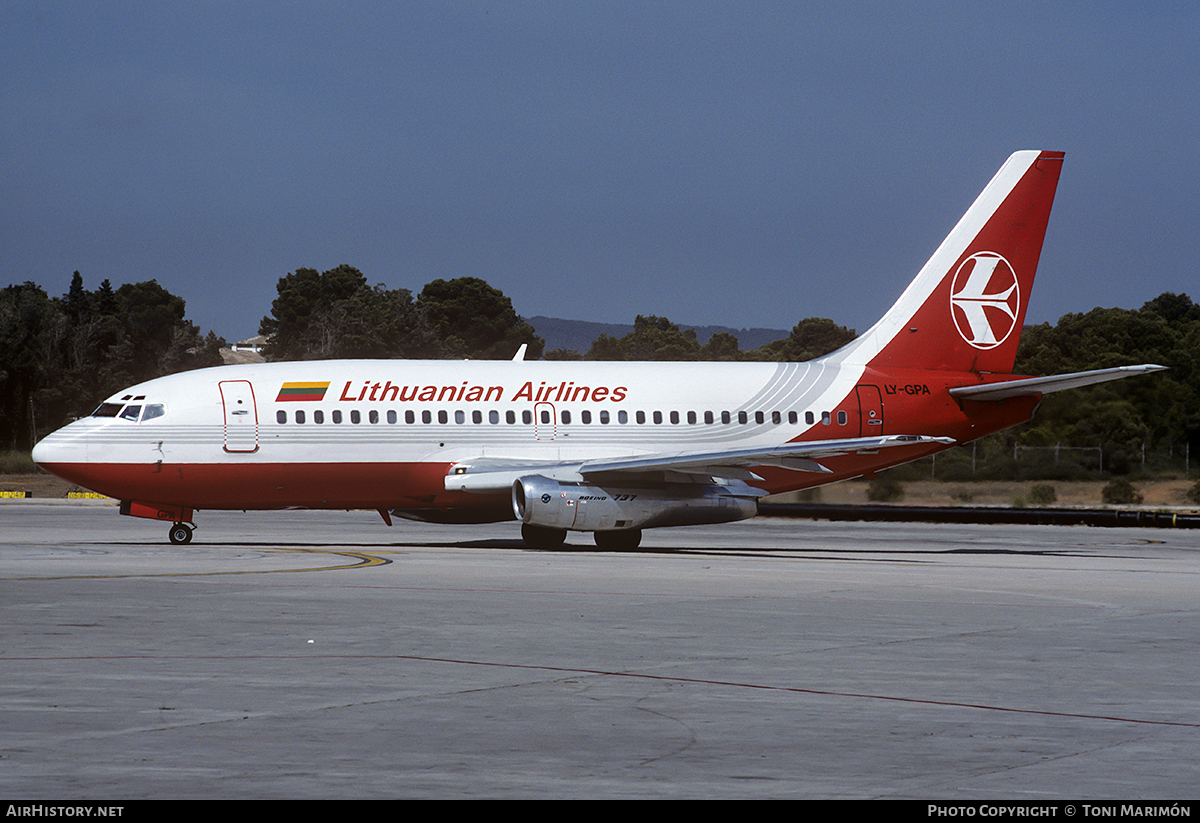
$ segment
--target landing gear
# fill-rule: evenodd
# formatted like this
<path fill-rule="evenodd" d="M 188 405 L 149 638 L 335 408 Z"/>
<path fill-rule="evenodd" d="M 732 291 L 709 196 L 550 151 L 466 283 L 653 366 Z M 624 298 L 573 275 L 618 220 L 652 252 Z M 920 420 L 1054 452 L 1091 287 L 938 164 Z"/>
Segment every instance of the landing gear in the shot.
<path fill-rule="evenodd" d="M 566 530 L 523 524 L 521 530 L 522 538 L 527 545 L 536 549 L 550 550 L 558 548 L 565 542 Z"/>
<path fill-rule="evenodd" d="M 190 543 L 193 535 L 194 527 L 188 524 L 180 522 L 172 525 L 169 531 L 169 539 L 172 544 L 179 545 L 184 545 Z"/>
<path fill-rule="evenodd" d="M 605 551 L 633 551 L 639 546 L 642 533 L 641 529 L 624 529 L 626 530 L 598 531 L 594 533 L 595 542 L 598 548 Z"/>

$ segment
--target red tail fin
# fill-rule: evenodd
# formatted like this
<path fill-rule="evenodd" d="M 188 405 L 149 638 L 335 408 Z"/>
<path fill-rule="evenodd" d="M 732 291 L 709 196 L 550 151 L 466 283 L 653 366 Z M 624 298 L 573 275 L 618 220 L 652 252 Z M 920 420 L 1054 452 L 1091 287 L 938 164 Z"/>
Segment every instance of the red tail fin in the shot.
<path fill-rule="evenodd" d="M 1011 372 L 1062 163 L 1063 152 L 1026 151 L 1013 153 L 888 313 L 873 328 L 847 346 L 828 357 L 837 361 L 877 366 L 1007 373 Z"/>

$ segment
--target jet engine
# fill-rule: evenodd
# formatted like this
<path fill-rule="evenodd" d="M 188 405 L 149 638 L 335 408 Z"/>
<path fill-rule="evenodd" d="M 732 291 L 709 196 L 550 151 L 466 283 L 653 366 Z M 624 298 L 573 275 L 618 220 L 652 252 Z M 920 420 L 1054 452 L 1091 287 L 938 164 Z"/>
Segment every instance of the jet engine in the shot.
<path fill-rule="evenodd" d="M 513 512 L 522 523 L 545 528 L 595 532 L 656 527 L 725 523 L 749 518 L 757 515 L 757 499 L 763 492 L 743 484 L 731 485 L 706 485 L 687 483 L 665 483 L 661 487 L 643 488 L 561 482 L 534 474 L 515 480 L 512 490 Z"/>

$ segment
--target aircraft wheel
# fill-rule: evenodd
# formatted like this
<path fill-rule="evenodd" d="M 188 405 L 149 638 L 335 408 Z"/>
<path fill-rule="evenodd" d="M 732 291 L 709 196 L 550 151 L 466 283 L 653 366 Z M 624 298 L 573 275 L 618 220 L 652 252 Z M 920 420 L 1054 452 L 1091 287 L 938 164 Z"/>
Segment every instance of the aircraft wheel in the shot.
<path fill-rule="evenodd" d="M 183 523 L 176 523 L 169 529 L 169 538 L 171 543 L 177 545 L 184 545 L 191 542 L 194 530 L 193 527 Z"/>
<path fill-rule="evenodd" d="M 565 542 L 566 530 L 523 524 L 521 532 L 523 541 L 532 548 L 549 550 L 557 548 Z"/>
<path fill-rule="evenodd" d="M 599 531 L 594 533 L 595 543 L 599 549 L 607 551 L 633 551 L 639 546 L 642 533 L 641 529 L 625 529 L 627 530 Z"/>

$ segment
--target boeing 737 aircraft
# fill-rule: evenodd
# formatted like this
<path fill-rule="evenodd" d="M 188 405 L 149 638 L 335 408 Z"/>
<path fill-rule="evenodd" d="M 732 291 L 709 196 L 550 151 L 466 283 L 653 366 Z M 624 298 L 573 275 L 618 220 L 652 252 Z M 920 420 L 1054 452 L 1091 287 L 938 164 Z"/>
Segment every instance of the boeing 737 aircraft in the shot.
<path fill-rule="evenodd" d="M 520 521 L 525 542 L 546 549 L 561 544 L 569 530 L 591 532 L 602 549 L 634 549 L 644 528 L 734 521 L 755 516 L 759 497 L 866 475 L 983 437 L 1030 419 L 1043 394 L 1160 369 L 1152 364 L 1031 379 L 1010 374 L 1063 160 L 1061 152 L 1021 151 L 1010 157 L 885 316 L 861 337 L 830 354 L 805 363 L 645 362 L 406 361 L 390 360 L 282 362 L 195 370 L 143 382 L 106 399 L 92 414 L 44 438 L 32 452 L 37 464 L 60 477 L 122 501 L 122 514 L 168 521 L 173 544 L 191 541 L 196 509 L 376 509 L 390 526 L 392 516 L 444 523 Z"/>

